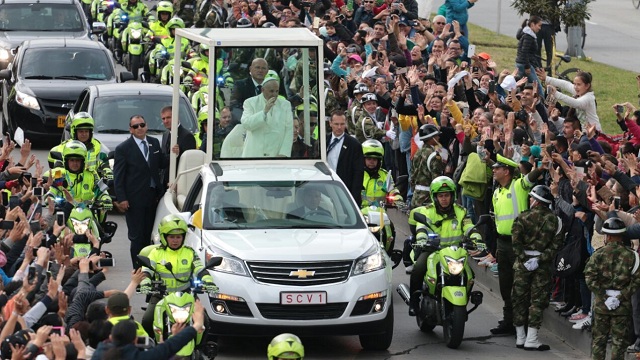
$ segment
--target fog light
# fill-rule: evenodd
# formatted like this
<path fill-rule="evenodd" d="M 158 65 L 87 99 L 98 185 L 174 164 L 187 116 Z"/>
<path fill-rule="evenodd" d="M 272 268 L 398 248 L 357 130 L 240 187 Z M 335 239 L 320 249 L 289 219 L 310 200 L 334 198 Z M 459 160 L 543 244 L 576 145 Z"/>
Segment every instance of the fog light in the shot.
<path fill-rule="evenodd" d="M 227 314 L 227 311 L 225 307 L 222 303 L 219 303 L 215 305 L 213 309 L 215 310 L 213 311 L 219 314 Z"/>
<path fill-rule="evenodd" d="M 372 313 L 379 313 L 383 311 L 384 307 L 384 300 L 386 299 L 380 299 L 375 302 L 373 307 L 372 309 Z"/>

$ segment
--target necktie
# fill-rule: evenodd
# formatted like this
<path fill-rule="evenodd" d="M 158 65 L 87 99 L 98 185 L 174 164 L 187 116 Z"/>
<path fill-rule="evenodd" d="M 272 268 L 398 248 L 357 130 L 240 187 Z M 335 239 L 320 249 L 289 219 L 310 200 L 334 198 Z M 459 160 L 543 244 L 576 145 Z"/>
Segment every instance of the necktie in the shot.
<path fill-rule="evenodd" d="M 256 95 L 262 94 L 261 93 L 262 85 L 257 85 L 256 88 Z"/>
<path fill-rule="evenodd" d="M 327 150 L 327 154 L 328 153 L 335 147 L 342 137 L 338 137 L 340 138 L 334 138 L 330 144 Z"/>
<path fill-rule="evenodd" d="M 149 157 L 148 156 L 148 146 L 146 141 L 144 139 L 142 142 L 143 150 L 145 158 Z"/>

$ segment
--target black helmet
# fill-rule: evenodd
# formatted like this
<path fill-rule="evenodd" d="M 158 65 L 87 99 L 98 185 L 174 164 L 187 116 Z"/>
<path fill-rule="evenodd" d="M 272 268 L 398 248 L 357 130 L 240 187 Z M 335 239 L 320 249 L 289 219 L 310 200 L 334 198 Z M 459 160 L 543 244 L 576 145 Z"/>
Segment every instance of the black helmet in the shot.
<path fill-rule="evenodd" d="M 615 235 L 623 235 L 626 231 L 626 226 L 624 222 L 620 218 L 616 217 L 608 218 L 604 223 L 602 227 L 602 231 L 604 234 Z"/>
<path fill-rule="evenodd" d="M 249 19 L 245 18 L 242 18 L 237 21 L 236 26 L 238 28 L 248 28 L 253 27 L 253 25 L 251 21 Z"/>
<path fill-rule="evenodd" d="M 544 185 L 536 185 L 529 193 L 529 195 L 537 200 L 546 204 L 550 204 L 553 202 L 553 198 L 554 198 L 549 187 Z"/>
<path fill-rule="evenodd" d="M 435 125 L 431 124 L 425 124 L 420 127 L 419 132 L 419 136 L 420 140 L 427 140 L 441 134 L 441 133 Z"/>

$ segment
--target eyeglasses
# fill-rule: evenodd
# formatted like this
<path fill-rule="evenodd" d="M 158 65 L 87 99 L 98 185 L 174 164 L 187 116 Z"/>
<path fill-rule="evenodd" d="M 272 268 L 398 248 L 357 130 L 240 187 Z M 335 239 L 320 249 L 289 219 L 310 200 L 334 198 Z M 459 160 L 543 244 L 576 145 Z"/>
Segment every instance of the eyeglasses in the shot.
<path fill-rule="evenodd" d="M 136 124 L 130 125 L 131 128 L 136 129 L 140 128 L 144 128 L 146 127 L 146 123 L 138 123 L 140 124 Z"/>
<path fill-rule="evenodd" d="M 374 3 L 374 1 L 364 1 L 364 3 Z"/>
<path fill-rule="evenodd" d="M 427 73 L 427 69 L 419 69 L 419 72 L 423 73 Z"/>
<path fill-rule="evenodd" d="M 435 22 L 435 24 L 439 25 L 443 25 L 447 23 L 443 22 Z"/>

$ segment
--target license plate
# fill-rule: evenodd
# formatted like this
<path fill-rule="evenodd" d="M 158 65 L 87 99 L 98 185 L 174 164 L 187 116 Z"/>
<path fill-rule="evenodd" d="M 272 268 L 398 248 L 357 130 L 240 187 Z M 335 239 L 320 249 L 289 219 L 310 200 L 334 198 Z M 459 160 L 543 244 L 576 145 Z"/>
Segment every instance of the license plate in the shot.
<path fill-rule="evenodd" d="M 65 121 L 66 117 L 65 115 L 61 115 L 57 117 L 57 127 L 60 128 L 64 128 L 65 126 Z"/>
<path fill-rule="evenodd" d="M 298 305 L 321 304 L 327 304 L 327 296 L 326 292 L 281 292 L 280 295 L 280 303 L 283 305 Z"/>

